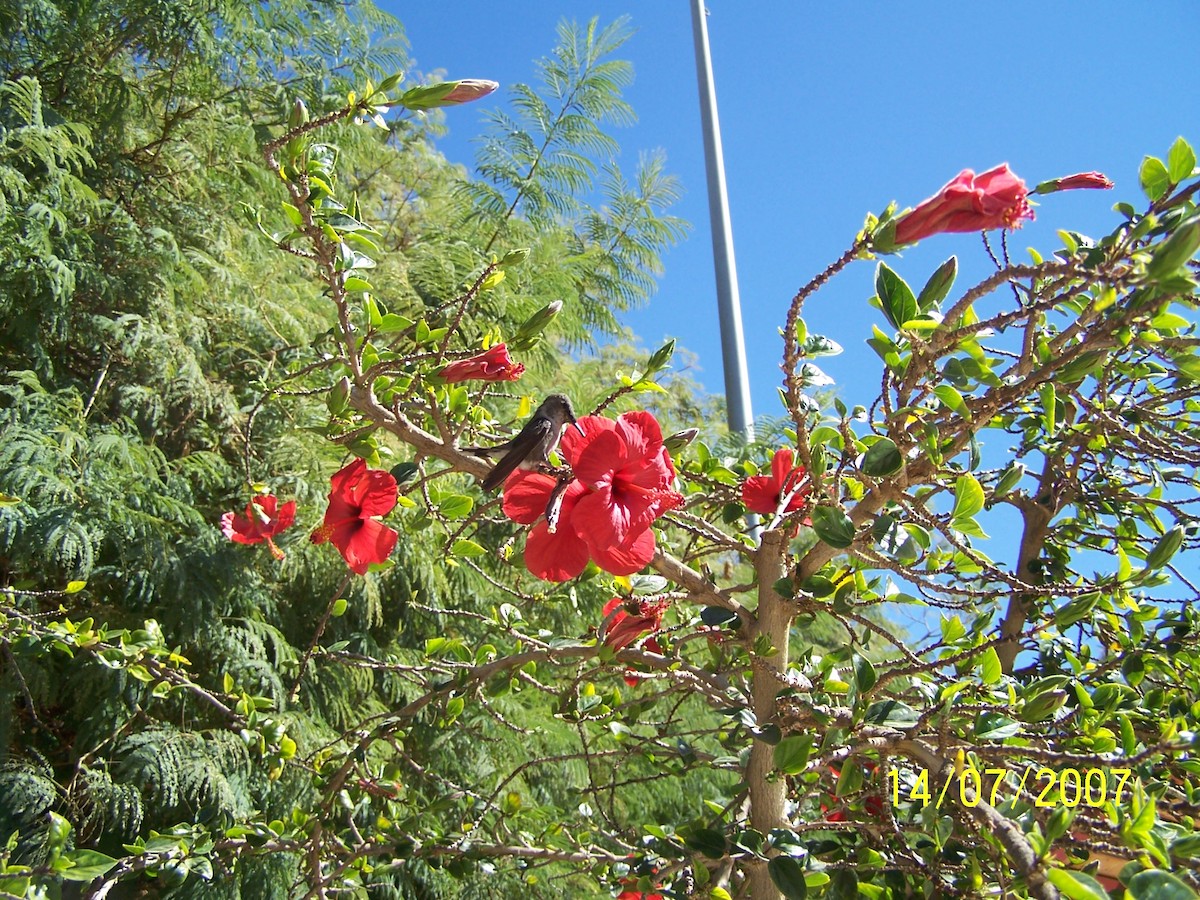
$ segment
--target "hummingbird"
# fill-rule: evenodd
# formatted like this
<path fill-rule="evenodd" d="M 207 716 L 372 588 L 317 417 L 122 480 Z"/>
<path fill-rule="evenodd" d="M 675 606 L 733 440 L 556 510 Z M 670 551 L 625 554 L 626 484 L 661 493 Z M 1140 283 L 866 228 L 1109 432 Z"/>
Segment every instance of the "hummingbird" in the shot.
<path fill-rule="evenodd" d="M 501 485 L 511 472 L 517 469 L 532 470 L 547 462 L 551 453 L 557 448 L 565 427 L 572 424 L 583 436 L 583 430 L 576 420 L 570 400 L 567 396 L 558 393 L 547 396 L 515 437 L 494 447 L 480 448 L 464 448 L 466 452 L 485 458 L 492 456 L 500 456 L 494 467 L 482 481 L 482 489 L 489 491 Z"/>

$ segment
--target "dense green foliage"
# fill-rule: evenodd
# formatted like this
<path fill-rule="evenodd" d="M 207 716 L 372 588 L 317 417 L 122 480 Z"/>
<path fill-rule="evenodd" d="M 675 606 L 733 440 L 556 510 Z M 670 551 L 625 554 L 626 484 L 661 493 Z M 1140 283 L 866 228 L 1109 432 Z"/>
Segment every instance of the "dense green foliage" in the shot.
<path fill-rule="evenodd" d="M 329 324 L 299 260 L 272 251 L 245 212 L 271 191 L 259 146 L 298 96 L 315 109 L 333 106 L 360 82 L 404 70 L 400 25 L 363 4 L 64 3 L 6 4 L 0 104 L 0 354 L 2 362 L 0 564 L 9 616 L 0 643 L 0 837 L 15 836 L 8 862 L 42 867 L 71 845 L 121 857 L 122 846 L 193 822 L 204 830 L 288 816 L 315 796 L 302 768 L 280 767 L 280 741 L 309 753 L 404 697 L 402 680 L 348 665 L 310 667 L 297 685 L 301 659 L 341 572 L 299 534 L 288 534 L 282 567 L 229 544 L 215 526 L 222 510 L 245 504 L 246 480 L 270 475 L 274 491 L 299 500 L 311 527 L 339 451 L 303 428 L 319 422 L 314 409 L 278 405 L 267 392 L 306 387 L 292 378 Z M 515 323 L 552 299 L 570 299 L 556 333 L 577 348 L 620 333 L 612 314 L 648 296 L 661 249 L 682 234 L 679 221 L 657 215 L 678 193 L 658 158 L 648 160 L 630 182 L 609 162 L 614 143 L 600 124 L 632 115 L 618 98 L 629 66 L 606 58 L 628 34 L 620 23 L 600 33 L 565 28 L 549 97 L 519 85 L 523 104 L 554 104 L 555 116 L 510 140 L 552 141 L 580 169 L 567 181 L 550 165 L 529 171 L 486 169 L 476 181 L 442 160 L 430 142 L 440 114 L 396 120 L 390 131 L 336 127 L 343 177 L 361 194 L 389 252 L 375 276 L 393 310 L 437 309 L 485 259 L 486 234 L 515 234 L 533 250 L 527 267 L 464 324 Z M 476 575 L 435 565 L 441 544 L 413 526 L 399 548 L 395 569 L 357 585 L 348 611 L 324 635 L 356 653 L 420 661 L 425 638 L 440 621 L 421 608 L 490 609 Z M 517 763 L 526 748 L 487 720 L 433 742 L 419 759 L 441 779 L 473 784 Z M 283 854 L 248 862 L 208 887 L 194 875 L 183 887 L 191 892 L 270 897 L 287 893 L 300 857 Z M 551 768 L 537 779 L 545 803 L 565 804 L 582 773 Z M 548 757 L 574 742 L 571 728 L 536 724 Z M 540 379 L 586 379 L 566 372 L 548 345 L 538 351 Z M 249 729 L 237 697 L 259 697 L 275 711 Z M 419 866 L 380 883 L 437 885 L 444 877 Z M 226 699 L 205 705 L 191 690 L 151 690 L 157 674 Z M 506 728 L 534 725 L 528 705 L 515 700 L 502 707 Z M 589 91 L 587 115 L 567 115 L 561 85 Z M 480 214 L 473 194 L 482 187 L 514 208 Z M 677 787 L 658 796 L 667 817 L 691 805 Z M 164 857 L 156 867 L 167 886 L 188 871 Z M 60 642 L 64 614 L 88 636 Z M 75 829 L 55 844 L 56 815 Z M 689 414 L 692 391 L 672 394 Z"/>

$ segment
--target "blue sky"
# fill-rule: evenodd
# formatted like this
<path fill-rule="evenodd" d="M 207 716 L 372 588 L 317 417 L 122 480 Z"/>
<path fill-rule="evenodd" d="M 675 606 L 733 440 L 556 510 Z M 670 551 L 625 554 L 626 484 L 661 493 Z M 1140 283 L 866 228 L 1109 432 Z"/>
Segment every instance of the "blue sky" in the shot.
<path fill-rule="evenodd" d="M 868 211 L 879 211 L 893 198 L 903 207 L 919 202 L 964 168 L 982 170 L 1005 160 L 1030 184 L 1079 171 L 1102 170 L 1118 183 L 1115 191 L 1062 193 L 1042 198 L 1037 220 L 1010 237 L 1010 250 L 1023 260 L 1026 246 L 1052 251 L 1058 227 L 1099 234 L 1116 222 L 1110 207 L 1118 198 L 1141 204 L 1136 171 L 1145 153 L 1162 156 L 1178 134 L 1200 144 L 1200 88 L 1194 45 L 1200 10 L 1193 2 L 1057 4 L 1024 1 L 984 6 L 929 2 L 833 4 L 710 0 L 708 23 L 719 107 L 755 416 L 781 414 L 778 328 L 794 291 L 847 247 Z M 636 32 L 620 54 L 633 62 L 637 79 L 626 95 L 639 116 L 636 126 L 617 130 L 622 165 L 632 172 L 640 150 L 664 149 L 687 194 L 673 212 L 693 223 L 689 240 L 669 252 L 659 291 L 646 308 L 626 316 L 624 321 L 649 348 L 671 336 L 699 356 L 697 377 L 711 392 L 723 390 L 689 0 L 500 3 L 459 0 L 452 5 L 380 3 L 404 22 L 417 70 L 499 80 L 501 91 L 475 106 L 448 111 L 449 134 L 439 145 L 449 158 L 471 165 L 485 106 L 505 103 L 505 85 L 537 82 L 536 60 L 551 53 L 559 19 L 610 21 L 629 13 Z M 845 355 L 821 361 L 848 402 L 868 402 L 878 389 L 879 362 L 863 341 L 883 316 L 869 306 L 874 265 L 861 262 L 809 301 L 805 313 L 811 331 L 827 334 L 846 348 Z M 989 266 L 976 235 L 946 235 L 929 240 L 891 264 L 917 287 L 947 255 L 959 256 L 962 288 Z"/>

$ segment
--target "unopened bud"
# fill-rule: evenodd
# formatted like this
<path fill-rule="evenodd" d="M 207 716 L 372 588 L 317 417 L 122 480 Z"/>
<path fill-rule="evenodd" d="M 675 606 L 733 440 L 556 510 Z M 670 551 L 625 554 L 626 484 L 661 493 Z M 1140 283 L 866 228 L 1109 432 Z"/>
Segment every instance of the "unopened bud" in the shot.
<path fill-rule="evenodd" d="M 522 263 L 528 258 L 530 251 L 528 248 L 518 248 L 508 252 L 498 261 L 497 266 L 504 267 L 518 265 Z"/>
<path fill-rule="evenodd" d="M 1035 194 L 1047 194 L 1063 190 L 1084 189 L 1113 189 L 1114 183 L 1102 173 L 1093 171 L 1066 176 L 1061 178 L 1048 180 L 1038 184 L 1034 190 Z"/>
<path fill-rule="evenodd" d="M 331 414 L 335 416 L 340 416 L 347 411 L 351 386 L 348 377 L 343 376 L 330 390 L 327 400 L 327 405 Z"/>
<path fill-rule="evenodd" d="M 410 110 L 421 110 L 461 104 L 479 99 L 495 91 L 499 86 L 497 82 L 479 79 L 465 79 L 457 81 L 445 82 L 417 87 L 407 90 L 399 99 L 399 103 Z"/>
<path fill-rule="evenodd" d="M 290 129 L 298 128 L 305 124 L 309 121 L 309 114 L 306 106 L 302 99 L 297 99 L 294 104 L 291 110 L 288 123 Z"/>
<path fill-rule="evenodd" d="M 675 453 L 687 446 L 698 436 L 699 432 L 698 428 L 693 427 L 674 433 L 663 440 L 663 444 L 670 453 Z"/>
<path fill-rule="evenodd" d="M 513 338 L 508 343 L 511 348 L 518 351 L 527 350 L 535 344 L 538 337 L 560 312 L 564 302 L 558 299 L 535 313 L 519 327 Z"/>
<path fill-rule="evenodd" d="M 671 338 L 668 342 L 653 353 L 648 361 L 643 377 L 654 373 L 666 366 L 673 354 L 675 346 L 675 340 Z"/>
<path fill-rule="evenodd" d="M 454 88 L 442 100 L 442 105 L 460 104 L 477 100 L 494 92 L 499 86 L 499 82 L 483 79 L 465 79 L 457 82 Z"/>

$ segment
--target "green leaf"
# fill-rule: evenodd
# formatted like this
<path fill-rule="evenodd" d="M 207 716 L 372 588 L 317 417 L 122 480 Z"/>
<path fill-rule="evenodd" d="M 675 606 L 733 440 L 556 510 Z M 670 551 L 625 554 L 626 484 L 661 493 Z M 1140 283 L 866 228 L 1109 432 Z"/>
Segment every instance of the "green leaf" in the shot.
<path fill-rule="evenodd" d="M 1056 428 L 1057 406 L 1057 396 L 1053 383 L 1046 383 L 1038 390 L 1043 409 L 1043 421 L 1048 434 L 1053 434 Z"/>
<path fill-rule="evenodd" d="M 988 647 L 984 653 L 981 660 L 981 677 L 984 684 L 994 684 L 999 681 L 1003 673 L 1002 664 L 994 647 Z"/>
<path fill-rule="evenodd" d="M 1126 888 L 1126 900 L 1196 900 L 1197 896 L 1187 885 L 1171 873 L 1160 870 L 1146 870 L 1138 873 L 1130 879 Z"/>
<path fill-rule="evenodd" d="M 810 754 L 813 741 L 811 735 L 792 735 L 782 739 L 773 749 L 773 758 L 775 768 L 790 775 L 799 774 L 805 770 Z"/>
<path fill-rule="evenodd" d="M 976 478 L 969 474 L 962 474 L 956 481 L 954 506 L 951 513 L 952 519 L 971 518 L 983 509 L 985 500 L 985 495 L 982 487 Z"/>
<path fill-rule="evenodd" d="M 1145 562 L 1145 567 L 1148 572 L 1161 568 L 1171 561 L 1182 545 L 1184 534 L 1182 527 L 1176 525 L 1167 531 L 1159 540 L 1147 556 Z"/>
<path fill-rule="evenodd" d="M 73 594 L 81 591 L 86 588 L 87 582 L 80 580 L 73 580 L 67 584 L 63 591 L 64 594 Z"/>
<path fill-rule="evenodd" d="M 877 682 L 877 675 L 873 665 L 867 658 L 859 656 L 854 661 L 856 683 L 859 692 L 863 693 L 871 690 Z"/>
<path fill-rule="evenodd" d="M 882 438 L 870 446 L 864 455 L 860 470 L 865 474 L 874 477 L 883 477 L 893 474 L 899 470 L 903 464 L 903 460 L 895 443 L 890 438 Z"/>
<path fill-rule="evenodd" d="M 857 873 L 852 869 L 839 869 L 833 871 L 830 885 L 825 895 L 825 900 L 856 900 L 860 896 Z"/>
<path fill-rule="evenodd" d="M 81 849 L 63 854 L 63 858 L 74 864 L 59 873 L 66 881 L 88 882 L 105 874 L 117 864 L 118 860 L 93 850 Z"/>
<path fill-rule="evenodd" d="M 775 856 L 768 863 L 768 872 L 774 884 L 787 900 L 805 900 L 807 893 L 807 884 L 805 880 L 803 866 L 795 858 L 788 856 Z"/>
<path fill-rule="evenodd" d="M 994 713 L 984 713 L 979 716 L 976 726 L 976 739 L 1003 740 L 1021 733 L 1022 729 L 1019 723 L 1007 717 Z"/>
<path fill-rule="evenodd" d="M 1022 479 L 1026 471 L 1023 464 L 1014 461 L 1002 473 L 993 491 L 993 500 L 1002 497 L 1011 491 Z"/>
<path fill-rule="evenodd" d="M 1069 900 L 1108 900 L 1109 894 L 1095 879 L 1084 873 L 1064 869 L 1050 868 L 1047 873 L 1047 877 L 1054 886 L 1058 888 L 1061 894 Z"/>
<path fill-rule="evenodd" d="M 690 849 L 695 850 L 712 859 L 719 859 L 723 857 L 727 848 L 726 836 L 721 831 L 714 829 L 696 829 L 688 831 L 684 837 L 685 843 Z"/>
<path fill-rule="evenodd" d="M 916 724 L 919 720 L 918 714 L 910 707 L 902 702 L 895 700 L 882 700 L 870 705 L 863 720 L 868 724 L 887 725 L 903 728 Z"/>
<path fill-rule="evenodd" d="M 1074 598 L 1054 612 L 1054 624 L 1061 630 L 1069 627 L 1088 617 L 1098 602 L 1098 595 L 1093 593 L 1081 595 Z"/>
<path fill-rule="evenodd" d="M 898 329 L 906 322 L 917 317 L 918 310 L 917 301 L 911 289 L 902 278 L 884 263 L 880 262 L 877 269 L 875 282 L 876 292 L 882 304 L 882 309 L 892 325 Z"/>
<path fill-rule="evenodd" d="M 407 318 L 393 313 L 388 313 L 383 315 L 377 329 L 380 333 L 391 333 L 403 331 L 409 328 L 414 324 L 413 320 Z"/>
<path fill-rule="evenodd" d="M 1144 192 L 1151 201 L 1159 200 L 1170 188 L 1171 180 L 1168 170 L 1161 160 L 1156 157 L 1146 156 L 1143 161 L 1139 173 L 1139 178 L 1141 186 Z"/>
<path fill-rule="evenodd" d="M 958 390 L 950 385 L 939 385 L 933 389 L 933 393 L 940 399 L 942 403 L 966 420 L 970 421 L 970 412 Z"/>
<path fill-rule="evenodd" d="M 957 273 L 957 258 L 952 256 L 942 264 L 931 276 L 917 297 L 917 304 L 919 311 L 923 313 L 939 305 L 948 294 L 955 280 Z"/>
<path fill-rule="evenodd" d="M 839 549 L 844 549 L 853 543 L 855 532 L 854 524 L 846 514 L 837 508 L 825 506 L 819 506 L 812 509 L 811 516 L 814 530 L 819 538 L 829 546 Z"/>
<path fill-rule="evenodd" d="M 808 358 L 839 355 L 843 352 L 843 347 L 826 336 L 814 334 L 800 340 L 800 352 L 803 357 Z"/>
<path fill-rule="evenodd" d="M 467 539 L 461 539 L 454 542 L 450 553 L 455 556 L 474 557 L 484 555 L 488 552 L 484 547 L 474 541 Z"/>
<path fill-rule="evenodd" d="M 1192 218 L 1178 225 L 1171 235 L 1153 251 L 1153 255 L 1146 268 L 1147 277 L 1160 281 L 1174 274 L 1192 258 L 1200 247 L 1200 215 Z"/>
<path fill-rule="evenodd" d="M 1196 164 L 1196 154 L 1188 142 L 1181 136 L 1175 140 L 1168 153 L 1167 160 L 1167 167 L 1170 180 L 1177 184 L 1190 177 Z"/>
<path fill-rule="evenodd" d="M 344 615 L 348 608 L 348 601 L 344 598 L 337 598 L 334 602 L 331 608 L 331 613 L 332 617 L 337 618 Z"/>
<path fill-rule="evenodd" d="M 473 498 L 467 495 L 453 494 L 444 498 L 437 504 L 439 512 L 445 517 L 451 519 L 463 518 L 470 514 L 474 504 Z"/>
<path fill-rule="evenodd" d="M 1063 706 L 1068 698 L 1066 692 L 1061 690 L 1051 690 L 1040 693 L 1025 703 L 1020 712 L 1021 720 L 1031 723 L 1042 721 L 1050 717 L 1055 711 Z"/>

